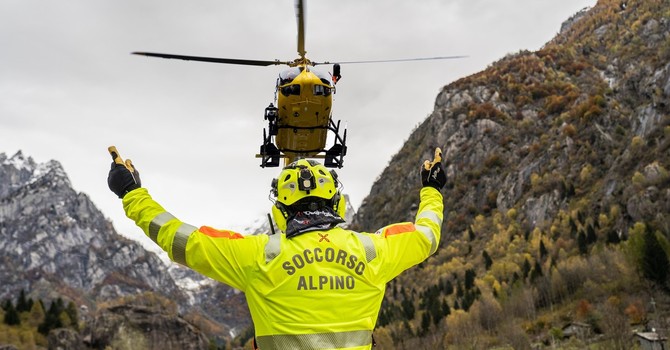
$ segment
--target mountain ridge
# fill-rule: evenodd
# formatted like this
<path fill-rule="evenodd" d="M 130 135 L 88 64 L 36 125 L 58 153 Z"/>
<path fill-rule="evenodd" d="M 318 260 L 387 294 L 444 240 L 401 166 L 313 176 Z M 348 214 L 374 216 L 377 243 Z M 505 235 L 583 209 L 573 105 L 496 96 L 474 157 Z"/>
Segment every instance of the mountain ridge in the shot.
<path fill-rule="evenodd" d="M 448 181 L 444 193 L 445 211 L 440 250 L 426 262 L 404 274 L 389 285 L 380 316 L 379 331 L 401 350 L 425 346 L 462 348 L 511 345 L 515 350 L 550 344 L 566 322 L 586 322 L 605 335 L 606 348 L 629 348 L 632 338 L 618 339 L 613 319 L 640 323 L 624 311 L 651 302 L 651 295 L 659 309 L 668 311 L 667 281 L 650 281 L 646 265 L 665 272 L 662 256 L 653 261 L 642 240 L 667 247 L 670 236 L 670 158 L 670 108 L 670 4 L 659 1 L 600 1 L 593 8 L 580 12 L 567 21 L 560 33 L 537 52 L 523 51 L 505 56 L 485 69 L 445 86 L 436 97 L 434 111 L 416 128 L 374 184 L 355 217 L 353 227 L 369 231 L 399 220 L 412 221 L 419 191 L 416 168 L 438 146 L 443 149 Z M 643 323 L 667 333 L 668 319 L 649 313 Z M 579 305 L 588 305 L 590 311 L 579 310 Z"/>
<path fill-rule="evenodd" d="M 113 232 L 112 226 L 96 208 L 87 195 L 74 191 L 66 174 L 59 162 L 53 160 L 46 163 L 37 164 L 29 157 L 25 157 L 19 152 L 10 159 L 0 153 L 3 185 L 0 200 L 0 217 L 4 239 L 0 248 L 8 254 L 10 258 L 22 267 L 17 272 L 33 272 L 46 275 L 54 274 L 72 269 L 78 273 L 66 277 L 74 279 L 65 281 L 69 285 L 96 293 L 98 297 L 115 297 L 115 291 L 97 287 L 107 275 L 95 267 L 100 258 L 109 259 L 114 269 L 129 267 L 130 263 L 124 260 L 132 252 L 136 252 L 133 263 L 144 264 L 147 258 L 137 245 Z M 112 242 L 122 242 L 124 245 L 113 245 L 107 254 L 92 254 L 79 248 L 89 248 L 100 251 L 106 243 L 104 234 L 113 238 Z M 162 286 L 166 292 L 175 290 L 167 280 L 154 279 L 147 274 L 146 278 L 153 281 L 155 286 Z M 74 261 L 64 262 L 61 254 L 74 254 L 78 259 Z M 136 285 L 144 285 L 139 280 Z M 132 271 L 126 271 L 131 277 Z M 23 242 L 29 246 L 21 246 Z M 27 256 L 22 253 L 31 252 Z M 175 295 L 177 299 L 184 297 Z"/>
<path fill-rule="evenodd" d="M 174 302 L 180 314 L 189 315 L 203 324 L 211 324 L 218 334 L 207 334 L 211 337 L 232 338 L 231 328 L 244 329 L 251 323 L 241 294 L 229 287 L 204 278 L 177 264 L 168 263 L 152 252 L 148 251 L 139 243 L 118 234 L 111 223 L 96 207 L 87 195 L 74 190 L 65 171 L 59 162 L 54 160 L 39 164 L 20 151 L 11 157 L 0 152 L 0 252 L 3 257 L 0 278 L 4 287 L 0 291 L 0 300 L 11 300 L 22 291 L 26 291 L 31 299 L 54 300 L 62 298 L 88 310 L 89 317 L 100 312 L 99 317 L 105 317 L 105 310 L 98 310 L 99 306 L 121 299 L 150 292 Z M 212 295 L 219 296 L 218 304 L 215 308 L 208 299 Z"/>

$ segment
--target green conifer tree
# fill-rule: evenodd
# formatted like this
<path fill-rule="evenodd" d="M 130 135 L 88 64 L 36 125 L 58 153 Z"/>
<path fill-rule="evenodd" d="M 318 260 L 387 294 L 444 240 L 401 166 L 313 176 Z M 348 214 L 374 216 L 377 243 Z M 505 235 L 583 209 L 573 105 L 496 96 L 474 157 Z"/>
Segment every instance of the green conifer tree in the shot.
<path fill-rule="evenodd" d="M 571 238 L 575 238 L 578 231 L 578 228 L 572 217 L 570 217 L 569 220 L 570 232 L 570 236 Z"/>
<path fill-rule="evenodd" d="M 445 317 L 451 314 L 451 311 L 446 299 L 443 299 L 442 304 L 442 313 L 443 317 Z"/>
<path fill-rule="evenodd" d="M 476 275 L 476 272 L 472 269 L 467 269 L 465 272 L 465 290 L 468 290 L 474 287 L 474 283 Z"/>
<path fill-rule="evenodd" d="M 11 303 L 12 303 L 10 299 L 5 299 L 2 304 L 2 308 L 5 312 L 6 311 L 9 309 Z"/>
<path fill-rule="evenodd" d="M 596 242 L 597 242 L 597 237 L 594 226 L 592 225 L 588 225 L 587 227 L 587 231 L 586 240 L 587 244 L 592 244 Z"/>
<path fill-rule="evenodd" d="M 16 307 L 17 312 L 22 312 L 29 311 L 30 309 L 28 301 L 26 297 L 25 290 L 22 289 L 19 296 Z"/>
<path fill-rule="evenodd" d="M 578 247 L 580 254 L 584 255 L 588 252 L 588 248 L 586 236 L 583 231 L 580 231 L 577 237 L 577 241 Z"/>
<path fill-rule="evenodd" d="M 642 270 L 645 277 L 663 286 L 667 280 L 670 267 L 668 257 L 659 242 L 656 236 L 656 233 L 652 231 L 651 227 L 648 225 L 643 237 L 643 253 Z"/>
<path fill-rule="evenodd" d="M 454 291 L 453 285 L 451 281 L 452 280 L 447 280 L 445 286 L 445 291 L 444 289 L 445 295 L 451 295 Z"/>
<path fill-rule="evenodd" d="M 535 264 L 535 265 L 530 274 L 530 280 L 533 281 L 537 278 L 543 276 L 542 269 L 540 264 L 536 259 Z"/>
<path fill-rule="evenodd" d="M 401 305 L 404 317 L 406 320 L 410 320 L 414 318 L 415 312 L 415 308 L 413 302 L 409 299 L 404 299 L 401 303 Z"/>
<path fill-rule="evenodd" d="M 422 315 L 421 324 L 420 335 L 424 335 L 428 333 L 430 329 L 431 321 L 431 316 L 429 312 L 424 312 Z"/>
<path fill-rule="evenodd" d="M 14 325 L 19 325 L 20 323 L 20 318 L 17 310 L 11 301 L 8 301 L 10 302 L 6 304 L 7 306 L 6 310 L 5 308 L 4 323 L 11 326 Z"/>
<path fill-rule="evenodd" d="M 467 312 L 474 302 L 476 298 L 476 293 L 472 290 L 467 290 L 464 296 L 461 301 L 461 306 L 463 310 Z"/>
<path fill-rule="evenodd" d="M 443 316 L 443 311 L 441 306 L 437 300 L 435 300 L 430 307 L 429 311 L 434 324 L 437 326 L 440 322 Z"/>
<path fill-rule="evenodd" d="M 543 240 L 540 240 L 539 251 L 539 252 L 541 259 L 543 259 L 547 256 L 548 252 L 546 248 Z"/>
<path fill-rule="evenodd" d="M 522 267 L 523 277 L 524 279 L 528 278 L 531 268 L 530 263 L 528 259 L 525 259 Z"/>
<path fill-rule="evenodd" d="M 459 298 L 460 298 L 464 295 L 464 291 L 460 282 L 461 281 L 457 281 L 456 293 L 456 297 Z"/>
<path fill-rule="evenodd" d="M 488 271 L 492 265 L 493 262 L 492 259 L 486 250 L 483 250 L 482 252 L 482 256 L 484 260 L 485 265 L 485 269 Z"/>
<path fill-rule="evenodd" d="M 63 324 L 60 316 L 63 311 L 63 301 L 60 297 L 56 300 L 51 302 L 50 306 L 45 316 L 45 320 L 38 327 L 38 332 L 39 332 L 47 336 L 50 330 L 63 327 Z"/>

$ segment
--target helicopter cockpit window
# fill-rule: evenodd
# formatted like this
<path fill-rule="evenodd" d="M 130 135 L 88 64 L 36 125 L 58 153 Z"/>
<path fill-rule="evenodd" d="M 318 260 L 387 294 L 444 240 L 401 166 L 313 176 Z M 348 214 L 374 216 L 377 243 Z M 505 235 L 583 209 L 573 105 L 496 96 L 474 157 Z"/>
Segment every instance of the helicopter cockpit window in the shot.
<path fill-rule="evenodd" d="M 314 85 L 314 87 L 313 92 L 315 96 L 329 96 L 331 93 L 331 89 L 329 86 L 319 85 Z"/>
<path fill-rule="evenodd" d="M 305 68 L 301 67 L 295 67 L 291 68 L 281 72 L 279 76 L 279 86 L 291 83 L 302 71 Z"/>
<path fill-rule="evenodd" d="M 300 87 L 302 87 L 298 84 L 292 84 L 294 85 L 289 85 L 281 87 L 281 92 L 284 96 L 295 95 L 300 95 Z"/>

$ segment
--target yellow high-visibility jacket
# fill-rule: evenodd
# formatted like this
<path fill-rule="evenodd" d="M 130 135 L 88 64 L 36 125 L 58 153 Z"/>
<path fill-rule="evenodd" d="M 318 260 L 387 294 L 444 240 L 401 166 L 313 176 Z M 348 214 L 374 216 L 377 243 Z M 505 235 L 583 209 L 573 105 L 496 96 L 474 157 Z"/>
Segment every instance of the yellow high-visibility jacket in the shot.
<path fill-rule="evenodd" d="M 287 239 L 284 234 L 244 236 L 235 232 L 215 229 L 205 226 L 198 228 L 180 221 L 155 202 L 144 188 L 135 189 L 124 196 L 123 203 L 126 214 L 132 220 L 175 261 L 187 266 L 204 275 L 234 287 L 245 293 L 255 328 L 257 344 L 261 350 L 278 349 L 371 349 L 372 336 L 385 290 L 385 284 L 408 268 L 421 262 L 435 252 L 438 246 L 443 215 L 443 201 L 441 193 L 432 187 L 424 187 L 420 193 L 421 202 L 414 223 L 401 223 L 390 225 L 374 233 L 360 233 L 337 227 L 324 231 L 312 231 Z"/>

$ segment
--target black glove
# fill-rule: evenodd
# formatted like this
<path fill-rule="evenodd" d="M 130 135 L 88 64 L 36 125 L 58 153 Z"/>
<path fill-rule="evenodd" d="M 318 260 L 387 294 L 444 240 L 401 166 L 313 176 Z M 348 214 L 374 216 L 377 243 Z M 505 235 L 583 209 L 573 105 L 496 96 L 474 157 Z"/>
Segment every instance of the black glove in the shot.
<path fill-rule="evenodd" d="M 446 174 L 444 170 L 441 162 L 441 158 L 442 154 L 440 149 L 436 147 L 435 153 L 435 157 L 433 162 L 425 161 L 421 168 L 421 179 L 423 187 L 429 186 L 434 188 L 439 191 L 445 186 L 447 179 Z"/>
<path fill-rule="evenodd" d="M 133 190 L 141 187 L 141 181 L 137 169 L 132 166 L 132 163 L 128 163 L 130 161 L 126 161 L 128 165 L 124 165 L 113 162 L 108 175 L 108 185 L 111 191 L 115 193 L 119 198 L 123 198 L 125 194 Z"/>

